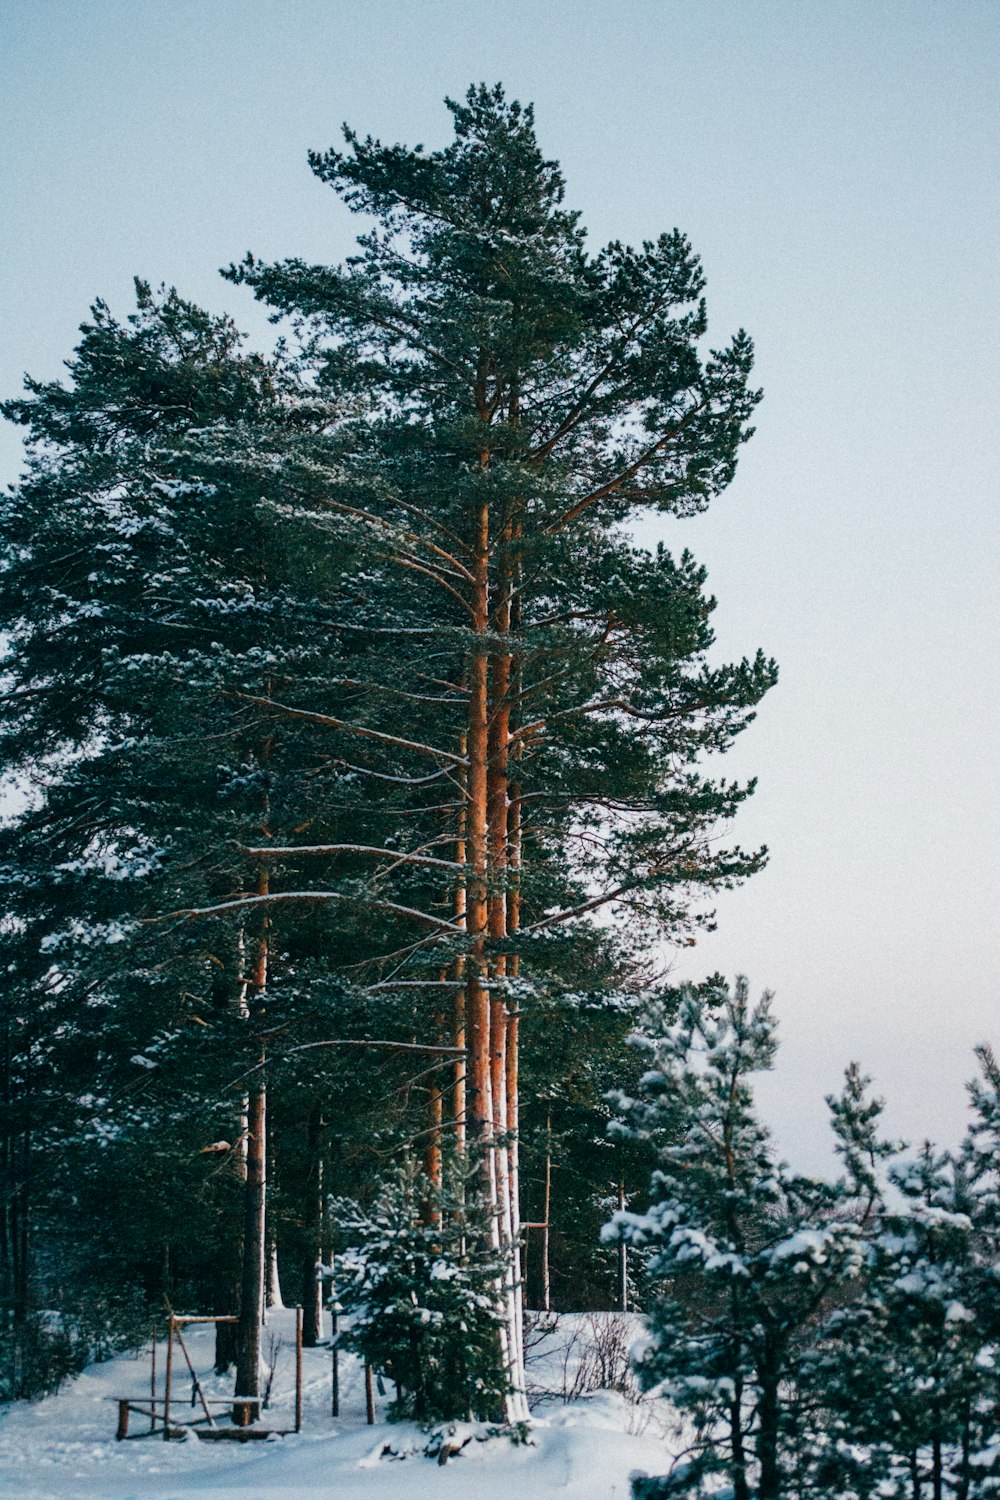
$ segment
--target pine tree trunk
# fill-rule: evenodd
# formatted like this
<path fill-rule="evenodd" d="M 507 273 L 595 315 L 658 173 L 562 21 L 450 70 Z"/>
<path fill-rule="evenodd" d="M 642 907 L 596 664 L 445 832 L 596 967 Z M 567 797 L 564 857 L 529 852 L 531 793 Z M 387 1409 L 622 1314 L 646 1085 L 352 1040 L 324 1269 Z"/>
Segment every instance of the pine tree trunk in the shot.
<path fill-rule="evenodd" d="M 520 1160 L 519 1151 L 519 1068 L 520 1024 L 519 1003 L 516 997 L 508 1006 L 507 1025 L 507 1108 L 510 1227 L 512 1239 L 512 1263 L 518 1278 L 515 1290 L 515 1311 L 517 1346 L 523 1374 L 525 1281 L 521 1268 Z M 521 754 L 521 743 L 518 739 L 511 753 L 508 745 L 508 777 L 514 774 L 515 780 L 509 780 L 507 798 L 507 868 L 506 919 L 508 936 L 516 935 L 520 926 L 520 877 L 522 854 L 521 829 L 521 786 L 516 777 Z M 512 644 L 520 627 L 520 598 L 517 588 L 520 576 L 519 546 L 521 533 L 519 516 L 514 514 L 511 543 L 509 630 Z M 507 723 L 508 736 L 518 717 L 522 679 L 520 655 L 513 654 L 510 661 L 509 686 L 510 710 Z M 519 977 L 519 956 L 513 953 L 508 960 L 508 974 L 513 981 Z"/>
<path fill-rule="evenodd" d="M 466 1088 L 467 1058 L 463 1055 L 457 1058 L 454 1065 L 452 1111 L 455 1129 L 454 1148 L 459 1155 L 464 1154 L 466 1143 Z M 465 971 L 464 959 L 458 957 L 452 967 L 451 977 L 455 982 L 452 1022 L 453 1026 L 452 1041 L 456 1048 L 465 1049 L 467 1044 L 466 1025 L 466 998 L 462 981 Z M 467 830 L 467 778 L 459 782 L 462 796 L 458 819 L 458 831 L 455 846 L 455 863 L 463 868 L 467 863 Z M 454 919 L 457 929 L 465 930 L 467 925 L 467 898 L 466 879 L 463 873 L 457 880 L 454 893 Z M 467 735 L 463 735 L 459 751 L 464 757 L 467 753 Z"/>
<path fill-rule="evenodd" d="M 323 1133 L 324 1125 L 321 1108 L 317 1105 L 311 1110 L 308 1127 L 308 1170 L 304 1219 L 306 1230 L 306 1243 L 302 1266 L 301 1300 L 303 1309 L 303 1346 L 310 1348 L 316 1347 L 322 1336 L 323 1286 L 316 1269 L 323 1259 L 322 1229 L 323 1225 Z"/>
<path fill-rule="evenodd" d="M 542 1310 L 548 1313 L 551 1309 L 550 1262 L 549 1250 L 550 1244 L 551 1183 L 552 1158 L 551 1153 L 551 1106 L 548 1107 L 546 1121 L 546 1146 L 543 1209 L 541 1270 L 541 1298 Z"/>
<path fill-rule="evenodd" d="M 747 1476 L 747 1465 L 743 1431 L 742 1390 L 742 1381 L 738 1377 L 734 1382 L 734 1398 L 729 1407 L 730 1443 L 734 1500 L 751 1500 Z"/>
<path fill-rule="evenodd" d="M 223 1264 L 216 1267 L 217 1276 L 214 1312 L 221 1316 L 239 1316 L 242 1273 L 242 1236 L 237 1237 L 234 1226 L 233 1238 L 236 1243 L 232 1251 L 227 1248 Z M 220 1000 L 230 1014 L 242 1021 L 248 1021 L 250 1013 L 248 997 L 250 985 L 247 962 L 245 934 L 241 931 L 237 939 L 235 955 L 235 980 L 230 970 L 218 977 Z M 226 1374 L 237 1361 L 239 1343 L 238 1325 L 234 1323 L 217 1323 L 215 1327 L 215 1349 L 214 1368 L 217 1375 Z M 240 1097 L 234 1122 L 236 1142 L 234 1153 L 234 1169 L 245 1189 L 249 1120 L 248 1115 L 249 1097 L 243 1092 Z"/>
<path fill-rule="evenodd" d="M 489 1060 L 489 1010 L 486 963 L 486 942 L 488 934 L 487 795 L 488 765 L 488 646 L 485 638 L 489 627 L 488 588 L 489 506 L 482 505 L 477 521 L 474 566 L 473 618 L 476 637 L 470 672 L 470 695 L 467 744 L 468 774 L 467 796 L 467 895 L 466 928 L 469 939 L 466 966 L 465 1010 L 467 1066 L 466 1073 L 466 1119 L 470 1147 L 481 1154 L 481 1166 L 488 1206 L 495 1202 L 490 1145 L 492 1114 Z"/>
<path fill-rule="evenodd" d="M 443 1155 L 442 1151 L 443 1099 L 439 1082 L 434 1077 L 428 1086 L 427 1111 L 428 1124 L 423 1164 L 424 1173 L 434 1189 L 440 1194 L 443 1184 Z M 425 1206 L 424 1214 L 425 1222 L 432 1224 L 440 1222 L 440 1198 L 436 1197 Z M 443 1036 L 443 1018 L 439 1017 L 435 1030 L 437 1037 Z"/>
<path fill-rule="evenodd" d="M 236 1378 L 236 1394 L 240 1396 L 256 1396 L 260 1394 L 261 1333 L 264 1305 L 265 1277 L 266 1114 L 266 1090 L 263 1082 L 255 1082 L 249 1094 L 249 1122 L 245 1203 L 243 1261 L 241 1285 Z"/>
<path fill-rule="evenodd" d="M 526 1420 L 529 1415 L 525 1393 L 522 1306 L 520 1276 L 519 1212 L 516 1202 L 516 1167 L 512 1165 L 512 1141 L 517 1119 L 517 1027 L 512 1026 L 505 981 L 508 977 L 508 957 L 504 950 L 510 914 L 510 798 L 509 777 L 513 679 L 511 641 L 513 584 L 512 551 L 513 529 L 508 518 L 501 533 L 496 605 L 491 618 L 492 633 L 502 641 L 493 650 L 490 683 L 488 747 L 488 844 L 489 876 L 488 923 L 493 958 L 491 972 L 497 982 L 490 1002 L 491 1083 L 495 1148 L 496 1205 L 501 1245 L 507 1265 L 505 1292 L 508 1369 L 512 1392 L 508 1410 L 512 1421 Z M 508 1053 L 512 1038 L 516 1049 L 512 1058 Z"/>
<path fill-rule="evenodd" d="M 239 1300 L 239 1268 L 234 1258 L 232 1266 L 224 1266 L 218 1273 L 215 1285 L 214 1312 L 220 1316 L 238 1316 Z M 236 1362 L 238 1345 L 237 1323 L 224 1322 L 215 1324 L 215 1343 L 214 1370 L 217 1375 L 226 1374 Z"/>
<path fill-rule="evenodd" d="M 267 1242 L 266 1237 L 267 1091 L 264 1050 L 262 1046 L 248 1096 L 248 1118 L 240 1306 L 237 1336 L 236 1395 L 257 1397 L 260 1393 L 261 1333 L 264 1310 Z M 262 1018 L 268 975 L 269 945 L 269 925 L 266 918 L 262 921 L 251 981 L 255 1002 L 251 1007 L 253 1016 Z M 258 894 L 268 894 L 269 876 L 265 867 L 258 877 Z"/>
<path fill-rule="evenodd" d="M 280 1279 L 277 1244 L 271 1226 L 271 1216 L 266 1214 L 267 1230 L 267 1244 L 265 1264 L 266 1269 L 265 1282 L 265 1306 L 267 1310 L 275 1309 L 280 1310 L 284 1308 Z"/>
<path fill-rule="evenodd" d="M 917 1450 L 912 1450 L 908 1459 L 908 1466 L 910 1471 L 912 1500 L 921 1500 L 922 1490 L 922 1483 Z"/>
<path fill-rule="evenodd" d="M 277 1229 L 274 1216 L 267 1201 L 265 1207 L 265 1269 L 264 1322 L 268 1310 L 274 1309 L 283 1310 L 285 1305 L 283 1299 L 280 1278 L 278 1254 Z M 270 1190 L 268 1197 L 272 1200 L 275 1194 L 276 1156 L 273 1149 L 274 1131 L 274 1112 L 269 1108 L 267 1122 L 266 1160 L 268 1164 L 267 1172 Z"/>
<path fill-rule="evenodd" d="M 627 1313 L 629 1309 L 628 1286 L 628 1270 L 627 1247 L 625 1241 L 621 1239 L 618 1249 L 619 1308 L 623 1313 Z M 618 1188 L 618 1207 L 620 1212 L 624 1212 L 626 1204 L 624 1181 L 619 1179 Z"/>
<path fill-rule="evenodd" d="M 769 1361 L 768 1366 L 761 1373 L 761 1389 L 758 1405 L 758 1431 L 756 1443 L 760 1473 L 758 1487 L 759 1500 L 779 1500 L 781 1487 L 778 1457 L 778 1436 L 779 1404 L 778 1377 L 774 1362 Z"/>

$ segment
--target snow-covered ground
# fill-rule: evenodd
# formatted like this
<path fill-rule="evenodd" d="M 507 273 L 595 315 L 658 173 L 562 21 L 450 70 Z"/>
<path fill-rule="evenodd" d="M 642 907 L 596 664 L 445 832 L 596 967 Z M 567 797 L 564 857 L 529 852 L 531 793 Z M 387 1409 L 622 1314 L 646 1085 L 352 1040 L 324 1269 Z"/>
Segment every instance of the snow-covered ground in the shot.
<path fill-rule="evenodd" d="M 665 1473 L 671 1462 L 670 1418 L 656 1403 L 637 1403 L 605 1390 L 565 1402 L 579 1359 L 593 1331 L 588 1319 L 568 1316 L 536 1350 L 531 1369 L 536 1414 L 530 1445 L 516 1446 L 506 1439 L 472 1440 L 443 1467 L 421 1453 L 428 1435 L 411 1425 L 383 1421 L 386 1399 L 376 1396 L 377 1425 L 366 1426 L 361 1372 L 352 1357 L 341 1355 L 341 1417 L 330 1417 L 330 1350 L 323 1348 L 304 1352 L 304 1414 L 302 1434 L 261 1442 L 201 1442 L 194 1437 L 166 1442 L 159 1436 L 116 1442 L 117 1397 L 149 1395 L 149 1351 L 91 1367 L 55 1395 L 37 1403 L 0 1408 L 0 1497 L 22 1500 L 238 1500 L 376 1500 L 514 1500 L 559 1495 L 578 1500 L 628 1500 L 630 1472 Z M 268 1425 L 292 1425 L 294 1358 L 293 1313 L 272 1312 L 268 1332 L 281 1340 Z M 211 1375 L 213 1336 L 209 1329 L 191 1329 L 184 1335 L 207 1394 L 227 1395 L 232 1385 Z M 190 1382 L 179 1353 L 174 1366 L 178 1416 L 189 1414 Z M 143 1419 L 132 1415 L 132 1431 L 142 1431 Z"/>

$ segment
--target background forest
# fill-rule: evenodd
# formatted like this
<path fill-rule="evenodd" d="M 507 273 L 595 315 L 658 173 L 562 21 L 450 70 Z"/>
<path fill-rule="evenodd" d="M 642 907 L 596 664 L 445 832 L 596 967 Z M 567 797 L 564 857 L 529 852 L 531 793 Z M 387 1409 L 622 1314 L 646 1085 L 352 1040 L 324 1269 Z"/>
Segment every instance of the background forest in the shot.
<path fill-rule="evenodd" d="M 639 1375 L 690 1413 L 696 1437 L 686 1464 L 642 1494 L 694 1494 L 725 1471 L 736 1495 L 995 1493 L 998 1073 L 984 1050 L 972 1132 L 960 1154 L 901 1158 L 856 1067 L 831 1108 L 845 1175 L 834 1184 L 789 1174 L 754 1113 L 748 1078 L 771 1064 L 774 1023 L 740 983 L 669 987 L 661 954 L 712 920 L 705 899 L 756 873 L 767 853 L 728 842 L 725 829 L 754 788 L 715 769 L 778 675 L 764 653 L 716 664 L 705 572 L 691 555 L 635 544 L 642 516 L 698 514 L 730 483 L 758 401 L 748 335 L 710 343 L 699 260 L 682 234 L 590 252 L 556 166 L 537 147 L 532 112 L 481 86 L 450 105 L 455 139 L 441 151 L 391 146 L 353 133 L 310 165 L 363 221 L 355 255 L 340 267 L 246 258 L 225 275 L 252 290 L 281 327 L 273 355 L 249 353 L 233 323 L 141 281 L 126 319 L 95 303 L 64 382 L 30 382 L 5 413 L 27 432 L 30 465 L 3 505 L 4 762 L 18 801 L 0 842 L 4 872 L 2 1350 L 4 1395 L 30 1396 L 136 1336 L 162 1302 L 240 1317 L 216 1354 L 245 1396 L 260 1393 L 262 1309 L 284 1295 L 303 1304 L 307 1344 L 320 1338 L 324 1287 L 348 1303 L 354 1346 L 396 1382 L 399 1414 L 525 1422 L 524 1309 L 640 1307 L 651 1321 Z"/>

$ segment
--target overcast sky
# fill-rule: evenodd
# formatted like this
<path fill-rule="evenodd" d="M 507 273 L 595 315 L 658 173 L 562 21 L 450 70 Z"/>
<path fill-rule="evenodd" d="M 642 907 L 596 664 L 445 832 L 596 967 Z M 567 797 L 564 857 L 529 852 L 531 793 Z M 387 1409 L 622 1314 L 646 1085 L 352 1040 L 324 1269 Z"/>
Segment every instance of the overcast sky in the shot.
<path fill-rule="evenodd" d="M 23 371 L 54 377 L 94 296 L 127 313 L 135 273 L 235 315 L 259 339 L 267 327 L 245 293 L 220 282 L 215 269 L 244 253 L 337 260 L 349 251 L 354 225 L 333 194 L 310 176 L 305 151 L 333 143 L 342 120 L 386 138 L 443 145 L 450 123 L 440 101 L 483 79 L 535 103 L 542 148 L 560 159 L 595 244 L 683 228 L 705 260 L 712 331 L 720 342 L 741 325 L 756 337 L 765 401 L 735 484 L 704 518 L 657 525 L 672 547 L 688 546 L 709 567 L 721 652 L 738 656 L 762 646 L 779 660 L 783 676 L 725 770 L 759 776 L 759 791 L 733 831 L 745 845 L 768 842 L 769 870 L 718 903 L 719 931 L 676 959 L 676 973 L 695 977 L 719 968 L 775 990 L 785 1047 L 762 1098 L 785 1152 L 804 1167 L 823 1162 L 824 1095 L 858 1057 L 890 1100 L 890 1125 L 908 1138 L 958 1139 L 975 1042 L 1000 1039 L 1000 755 L 997 204 L 1000 7 L 995 0 L 505 0 L 1 0 L 0 394 L 15 394 Z M 18 435 L 0 435 L 0 479 L 17 473 Z"/>

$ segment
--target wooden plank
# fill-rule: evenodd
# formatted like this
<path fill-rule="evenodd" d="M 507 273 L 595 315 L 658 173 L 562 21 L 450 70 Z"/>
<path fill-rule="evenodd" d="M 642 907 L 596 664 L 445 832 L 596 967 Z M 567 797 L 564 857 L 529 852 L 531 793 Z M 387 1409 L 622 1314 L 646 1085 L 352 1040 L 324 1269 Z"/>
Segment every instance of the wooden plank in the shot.
<path fill-rule="evenodd" d="M 156 1327 L 155 1322 L 152 1328 L 151 1355 L 151 1398 L 150 1429 L 151 1434 L 155 1429 L 156 1375 Z"/>
<path fill-rule="evenodd" d="M 166 1359 L 164 1407 L 163 1417 L 164 1425 L 164 1440 L 169 1440 L 170 1434 L 170 1421 L 169 1412 L 171 1397 L 172 1365 L 173 1359 L 174 1327 L 174 1315 L 169 1311 L 168 1316 L 168 1327 Z"/>
<path fill-rule="evenodd" d="M 375 1422 L 374 1394 L 373 1390 L 372 1365 L 366 1360 L 364 1373 L 366 1406 L 366 1415 L 367 1425 L 372 1426 Z"/>
<path fill-rule="evenodd" d="M 233 1441 L 240 1442 L 266 1440 L 272 1437 L 284 1437 L 293 1433 L 294 1429 L 268 1429 L 254 1426 L 243 1428 L 239 1427 L 198 1430 L 196 1434 L 200 1441 Z"/>
<path fill-rule="evenodd" d="M 175 1325 L 206 1324 L 235 1323 L 239 1322 L 238 1316 L 230 1315 L 209 1316 L 205 1315 L 175 1315 L 174 1320 Z"/>

